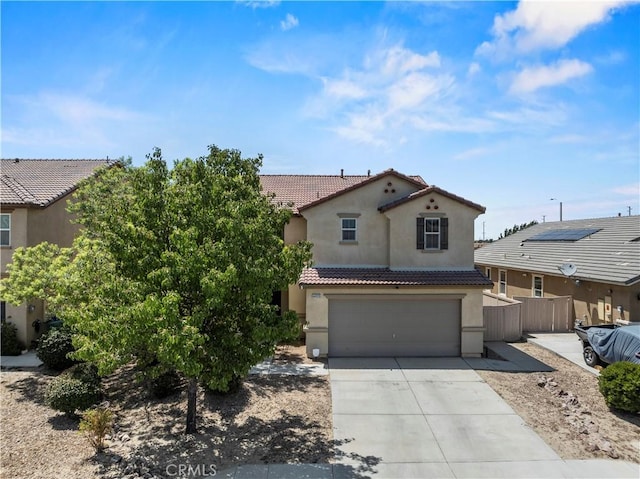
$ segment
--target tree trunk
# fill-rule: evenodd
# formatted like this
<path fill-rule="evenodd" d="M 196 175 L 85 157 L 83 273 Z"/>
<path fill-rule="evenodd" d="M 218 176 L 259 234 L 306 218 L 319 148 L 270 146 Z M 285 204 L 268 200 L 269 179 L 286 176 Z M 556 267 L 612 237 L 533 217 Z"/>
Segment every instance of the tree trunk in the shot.
<path fill-rule="evenodd" d="M 188 396 L 187 413 L 186 430 L 186 434 L 192 434 L 196 433 L 196 405 L 198 386 L 198 378 L 190 378 L 188 382 Z"/>

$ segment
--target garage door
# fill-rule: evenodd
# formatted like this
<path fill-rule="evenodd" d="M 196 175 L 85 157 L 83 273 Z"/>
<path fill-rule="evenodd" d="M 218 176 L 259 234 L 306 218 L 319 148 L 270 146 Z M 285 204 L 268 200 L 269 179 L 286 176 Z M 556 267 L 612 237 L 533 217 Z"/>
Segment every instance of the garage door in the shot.
<path fill-rule="evenodd" d="M 340 298 L 329 298 L 329 356 L 459 356 L 461 332 L 460 324 L 460 299 L 380 299 L 360 297 L 356 298 L 347 296 Z"/>

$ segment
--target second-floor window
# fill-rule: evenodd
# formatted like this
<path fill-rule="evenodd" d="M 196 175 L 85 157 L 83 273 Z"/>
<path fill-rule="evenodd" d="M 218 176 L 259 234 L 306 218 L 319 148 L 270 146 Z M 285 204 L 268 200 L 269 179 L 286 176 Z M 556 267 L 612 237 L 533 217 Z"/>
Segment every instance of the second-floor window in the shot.
<path fill-rule="evenodd" d="M 357 218 L 341 218 L 341 241 L 357 241 Z"/>
<path fill-rule="evenodd" d="M 11 242 L 11 214 L 0 214 L 0 246 L 10 246 Z"/>
<path fill-rule="evenodd" d="M 444 250 L 448 249 L 448 218 L 434 217 L 436 218 L 426 217 L 418 217 L 416 220 L 417 239 L 416 244 L 417 249 L 424 250 Z"/>

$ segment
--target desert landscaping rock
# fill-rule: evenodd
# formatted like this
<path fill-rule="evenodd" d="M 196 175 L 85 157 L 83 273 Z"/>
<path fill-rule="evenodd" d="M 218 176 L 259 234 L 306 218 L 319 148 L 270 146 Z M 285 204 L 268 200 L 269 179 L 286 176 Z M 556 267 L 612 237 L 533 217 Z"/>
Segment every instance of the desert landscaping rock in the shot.
<path fill-rule="evenodd" d="M 524 343 L 513 343 L 514 347 L 553 368 L 553 373 L 510 373 L 490 371 L 476 371 L 563 459 L 621 459 L 640 464 L 640 416 L 612 411 L 606 405 L 598 387 L 598 377 L 590 372 L 555 354 L 534 344 Z"/>

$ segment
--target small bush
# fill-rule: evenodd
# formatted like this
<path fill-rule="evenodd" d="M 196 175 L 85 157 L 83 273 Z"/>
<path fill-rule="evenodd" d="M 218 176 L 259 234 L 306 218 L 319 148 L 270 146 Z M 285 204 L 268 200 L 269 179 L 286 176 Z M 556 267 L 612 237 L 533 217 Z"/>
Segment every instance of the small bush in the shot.
<path fill-rule="evenodd" d="M 72 336 L 71 331 L 67 328 L 61 328 L 59 329 L 52 329 L 40 338 L 36 352 L 39 359 L 49 368 L 60 371 L 72 366 L 76 362 L 72 359 L 68 358 L 68 354 L 74 351 L 72 343 Z"/>
<path fill-rule="evenodd" d="M 155 398 L 162 399 L 176 393 L 182 385 L 182 376 L 174 370 L 169 370 L 149 380 L 149 389 Z"/>
<path fill-rule="evenodd" d="M 50 382 L 45 392 L 45 402 L 52 408 L 68 414 L 74 414 L 76 410 L 84 410 L 90 407 L 99 401 L 101 397 L 101 391 L 99 385 L 99 376 L 97 382 L 88 371 L 92 367 L 82 364 L 75 367 L 55 378 Z"/>
<path fill-rule="evenodd" d="M 85 363 L 87 362 L 77 364 L 68 369 L 65 373 L 70 375 L 76 379 L 80 380 L 85 383 L 89 384 L 99 389 L 101 385 L 101 379 L 99 375 L 97 366 L 91 363 Z"/>
<path fill-rule="evenodd" d="M 636 364 L 622 361 L 611 365 L 607 367 L 600 373 L 599 380 L 599 390 L 603 395 L 606 403 L 609 407 L 632 413 L 636 413 L 640 412 L 640 364 Z"/>
<path fill-rule="evenodd" d="M 83 433 L 91 445 L 95 448 L 96 452 L 102 452 L 105 448 L 105 438 L 107 434 L 111 432 L 113 424 L 113 413 L 108 409 L 104 408 L 88 409 L 83 413 L 79 428 L 80 432 Z"/>
<path fill-rule="evenodd" d="M 2 322 L 0 334 L 1 334 L 1 354 L 7 356 L 15 356 L 20 355 L 25 348 L 23 344 L 19 340 L 17 336 L 17 327 L 12 323 L 6 322 Z"/>
<path fill-rule="evenodd" d="M 236 394 L 241 388 L 243 383 L 244 378 L 238 375 L 234 375 L 228 383 L 226 389 L 221 387 L 215 387 L 205 383 L 202 384 L 205 389 L 209 392 L 213 394 L 223 396 Z"/>

